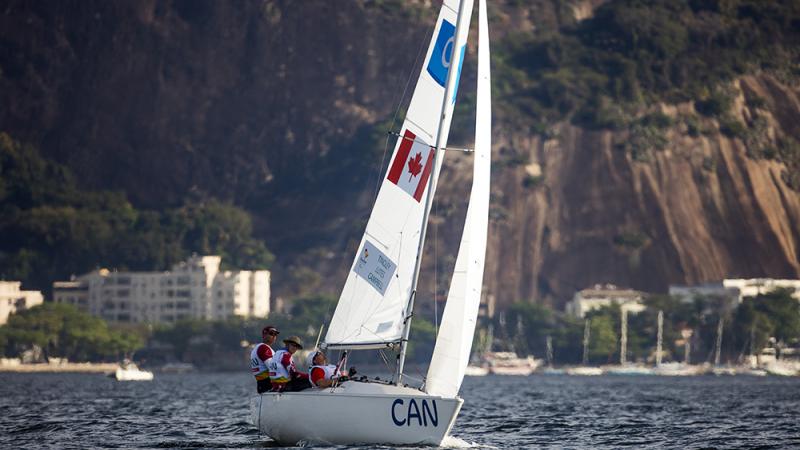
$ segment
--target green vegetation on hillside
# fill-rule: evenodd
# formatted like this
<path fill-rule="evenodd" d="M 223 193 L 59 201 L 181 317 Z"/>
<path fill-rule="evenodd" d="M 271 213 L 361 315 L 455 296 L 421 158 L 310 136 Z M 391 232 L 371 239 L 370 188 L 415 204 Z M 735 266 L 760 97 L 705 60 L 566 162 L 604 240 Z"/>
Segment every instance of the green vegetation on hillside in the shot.
<path fill-rule="evenodd" d="M 800 76 L 800 4 L 792 1 L 767 2 L 756 0 L 618 0 L 609 2 L 597 8 L 593 17 L 552 32 L 510 35 L 496 53 L 500 68 L 496 84 L 503 102 L 517 111 L 546 123 L 569 119 L 589 128 L 619 128 L 628 124 L 630 115 L 641 106 L 658 102 L 673 103 L 696 100 L 699 110 L 722 115 L 730 105 L 715 97 L 718 86 L 743 74 L 764 70 L 795 80 Z"/>
<path fill-rule="evenodd" d="M 16 357 L 25 351 L 40 348 L 44 359 L 55 357 L 67 358 L 72 361 L 117 361 L 139 349 L 144 345 L 144 341 L 139 334 L 126 330 L 109 328 L 104 320 L 80 311 L 71 305 L 47 303 L 11 315 L 7 323 L 0 328 L 0 355 Z"/>
<path fill-rule="evenodd" d="M 16 142 L 5 133 L 0 133 L 0 278 L 22 280 L 25 287 L 49 290 L 53 281 L 89 271 L 99 266 L 135 270 L 162 270 L 194 253 L 222 255 L 225 267 L 268 268 L 274 258 L 262 242 L 253 238 L 251 220 L 247 212 L 232 205 L 213 201 L 202 203 L 188 203 L 182 207 L 157 211 L 135 209 L 122 193 L 105 191 L 90 192 L 79 189 L 75 174 L 65 167 L 42 158 L 34 147 Z"/>

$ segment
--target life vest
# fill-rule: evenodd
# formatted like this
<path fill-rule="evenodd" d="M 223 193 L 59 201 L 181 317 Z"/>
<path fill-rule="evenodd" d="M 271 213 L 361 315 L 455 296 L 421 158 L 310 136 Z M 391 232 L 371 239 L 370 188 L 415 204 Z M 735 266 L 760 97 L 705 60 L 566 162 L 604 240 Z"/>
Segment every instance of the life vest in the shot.
<path fill-rule="evenodd" d="M 309 376 L 309 380 L 313 387 L 317 387 L 317 386 L 312 377 L 312 371 L 316 368 L 322 369 L 324 372 L 323 380 L 332 380 L 337 378 L 340 376 L 337 365 L 323 365 L 325 366 L 319 365 L 311 366 L 308 372 Z"/>
<path fill-rule="evenodd" d="M 294 362 L 291 358 L 291 355 L 286 348 L 277 351 L 268 363 L 269 372 L 269 376 L 273 384 L 283 384 L 289 382 L 291 378 L 291 372 L 295 372 L 296 370 Z M 285 355 L 289 355 L 290 362 L 288 367 L 284 366 L 281 362 Z"/>
<path fill-rule="evenodd" d="M 269 366 L 268 368 L 269 362 L 272 358 L 274 353 L 271 347 L 268 344 L 262 343 L 255 346 L 251 352 L 250 369 L 256 380 L 260 381 L 270 379 Z M 267 359 L 263 361 L 258 354 L 258 350 L 262 345 L 267 347 Z"/>

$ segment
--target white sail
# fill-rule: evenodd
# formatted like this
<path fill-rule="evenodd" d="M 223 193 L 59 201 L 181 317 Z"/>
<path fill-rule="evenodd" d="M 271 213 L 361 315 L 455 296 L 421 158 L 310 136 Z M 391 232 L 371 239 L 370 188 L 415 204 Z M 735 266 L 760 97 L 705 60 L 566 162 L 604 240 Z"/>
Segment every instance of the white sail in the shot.
<path fill-rule="evenodd" d="M 409 301 L 420 237 L 423 231 L 423 219 L 427 195 L 432 195 L 443 158 L 443 150 L 435 159 L 432 147 L 436 145 L 440 122 L 444 122 L 442 136 L 438 140 L 442 147 L 446 144 L 455 98 L 455 88 L 451 100 L 442 111 L 449 67 L 458 67 L 457 81 L 461 69 L 467 34 L 465 30 L 456 36 L 458 0 L 445 0 L 441 8 L 421 72 L 385 178 L 382 183 L 374 207 L 347 278 L 325 338 L 327 348 L 378 348 L 401 340 L 403 329 L 404 311 Z M 472 0 L 464 10 L 471 12 Z"/>
<path fill-rule="evenodd" d="M 487 237 L 490 190 L 491 144 L 491 106 L 488 27 L 485 0 L 479 0 L 479 13 L 478 84 L 477 90 L 476 124 L 473 181 L 464 229 L 444 312 L 431 363 L 427 374 L 425 388 L 428 394 L 454 397 L 458 394 L 468 363 L 478 312 L 482 288 Z"/>

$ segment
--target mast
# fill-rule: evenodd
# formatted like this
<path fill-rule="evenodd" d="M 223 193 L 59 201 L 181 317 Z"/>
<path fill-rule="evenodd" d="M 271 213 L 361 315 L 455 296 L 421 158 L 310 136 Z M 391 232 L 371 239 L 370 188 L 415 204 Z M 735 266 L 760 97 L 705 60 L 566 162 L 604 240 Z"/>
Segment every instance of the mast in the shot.
<path fill-rule="evenodd" d="M 657 318 L 657 338 L 656 361 L 656 367 L 661 366 L 662 362 L 662 356 L 663 334 L 663 311 L 659 310 Z"/>
<path fill-rule="evenodd" d="M 721 316 L 718 323 L 717 331 L 715 347 L 715 366 L 719 366 L 721 359 L 721 345 L 722 341 L 723 323 L 723 319 Z"/>
<path fill-rule="evenodd" d="M 452 92 L 455 88 L 455 78 L 458 74 L 460 52 L 457 47 L 464 16 L 463 11 L 467 0 L 460 0 L 450 59 L 445 87 L 445 91 L 439 116 L 439 122 L 432 164 L 433 173 L 428 181 L 427 194 L 425 198 L 425 206 L 423 211 L 422 224 L 418 245 L 412 281 L 410 297 L 404 315 L 405 316 L 399 354 L 398 353 L 395 380 L 395 384 L 399 385 L 401 383 L 409 336 L 421 265 L 422 254 L 436 181 L 439 172 L 437 163 L 440 151 L 444 146 L 443 139 L 448 102 L 452 101 Z"/>
<path fill-rule="evenodd" d="M 688 365 L 690 361 L 691 346 L 690 339 L 693 334 L 693 330 L 689 329 L 684 329 L 680 332 L 684 340 L 684 363 Z"/>
<path fill-rule="evenodd" d="M 553 355 L 552 338 L 549 334 L 546 337 L 546 357 L 548 365 L 548 367 L 553 367 Z"/>
<path fill-rule="evenodd" d="M 623 306 L 621 309 L 621 327 L 620 350 L 620 365 L 626 365 L 627 339 L 627 310 Z"/>
<path fill-rule="evenodd" d="M 586 366 L 588 363 L 588 349 L 590 337 L 590 319 L 586 319 L 585 322 L 583 341 L 583 346 L 582 365 Z"/>

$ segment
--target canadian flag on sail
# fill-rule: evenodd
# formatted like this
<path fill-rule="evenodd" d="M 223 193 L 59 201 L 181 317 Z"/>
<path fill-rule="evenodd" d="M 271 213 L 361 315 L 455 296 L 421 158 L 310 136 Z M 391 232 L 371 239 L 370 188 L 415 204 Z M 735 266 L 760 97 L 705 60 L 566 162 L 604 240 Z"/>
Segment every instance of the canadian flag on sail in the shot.
<path fill-rule="evenodd" d="M 431 171 L 434 153 L 431 146 L 418 139 L 415 134 L 406 129 L 396 156 L 388 173 L 387 179 L 399 187 L 414 198 L 418 202 L 420 202 L 428 181 Z"/>

